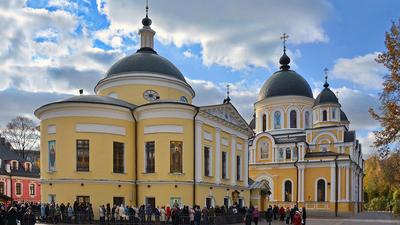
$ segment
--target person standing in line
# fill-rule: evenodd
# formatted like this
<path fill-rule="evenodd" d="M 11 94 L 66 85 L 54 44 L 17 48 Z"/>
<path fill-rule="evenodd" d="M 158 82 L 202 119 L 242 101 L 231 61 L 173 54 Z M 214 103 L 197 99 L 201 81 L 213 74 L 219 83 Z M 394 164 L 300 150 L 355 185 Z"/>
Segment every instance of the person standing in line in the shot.
<path fill-rule="evenodd" d="M 194 225 L 194 220 L 195 214 L 194 216 L 195 212 L 193 208 L 189 208 L 189 215 L 190 225 Z"/>
<path fill-rule="evenodd" d="M 166 222 L 166 213 L 164 205 L 160 210 L 160 222 L 163 224 L 167 223 Z"/>
<path fill-rule="evenodd" d="M 293 217 L 293 224 L 296 225 L 301 225 L 302 219 L 299 211 L 296 211 Z"/>
<path fill-rule="evenodd" d="M 289 207 L 286 208 L 285 216 L 286 224 L 289 224 L 290 220 L 290 213 L 291 211 Z"/>
<path fill-rule="evenodd" d="M 306 225 L 306 221 L 307 215 L 305 206 L 303 206 L 302 209 L 302 213 L 303 225 Z"/>
<path fill-rule="evenodd" d="M 252 218 L 254 222 L 255 225 L 258 225 L 259 217 L 260 217 L 260 213 L 258 209 L 258 206 L 255 206 L 253 211 L 252 214 Z"/>
<path fill-rule="evenodd" d="M 273 209 L 271 205 L 270 205 L 268 209 L 267 210 L 266 215 L 266 219 L 269 225 L 271 225 L 273 218 Z"/>
<path fill-rule="evenodd" d="M 73 213 L 73 209 L 71 205 L 69 205 L 69 207 L 67 209 L 67 223 L 70 224 L 72 223 Z"/>
<path fill-rule="evenodd" d="M 201 221 L 201 212 L 199 207 L 197 206 L 195 206 L 194 219 L 194 225 L 200 225 Z"/>
<path fill-rule="evenodd" d="M 245 223 L 247 225 L 251 225 L 252 219 L 252 209 L 251 207 L 247 209 L 245 215 L 245 219 L 244 217 Z"/>
<path fill-rule="evenodd" d="M 105 213 L 103 209 L 103 206 L 101 206 L 103 205 L 99 206 L 99 220 L 100 224 L 104 224 L 105 218 Z"/>

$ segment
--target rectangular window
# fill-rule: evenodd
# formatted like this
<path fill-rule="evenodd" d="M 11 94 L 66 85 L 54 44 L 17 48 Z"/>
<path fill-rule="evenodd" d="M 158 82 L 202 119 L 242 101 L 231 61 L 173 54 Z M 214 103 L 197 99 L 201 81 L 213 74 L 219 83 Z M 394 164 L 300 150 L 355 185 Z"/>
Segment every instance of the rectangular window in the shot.
<path fill-rule="evenodd" d="M 150 141 L 145 143 L 145 173 L 154 173 L 155 171 L 155 143 L 154 141 Z"/>
<path fill-rule="evenodd" d="M 29 191 L 30 195 L 35 195 L 35 184 L 30 184 L 29 187 Z"/>
<path fill-rule="evenodd" d="M 209 210 L 213 205 L 212 204 L 212 198 L 211 197 L 207 197 L 206 200 L 206 206 Z"/>
<path fill-rule="evenodd" d="M 182 173 L 183 171 L 182 156 L 183 146 L 183 142 L 181 141 L 170 141 L 170 173 Z"/>
<path fill-rule="evenodd" d="M 116 173 L 124 173 L 124 143 L 117 142 L 113 142 L 113 172 Z"/>
<path fill-rule="evenodd" d="M 125 205 L 124 198 L 125 197 L 113 197 L 113 205 L 118 205 L 116 206 Z"/>
<path fill-rule="evenodd" d="M 78 140 L 76 141 L 77 155 L 77 171 L 89 171 L 89 140 Z"/>
<path fill-rule="evenodd" d="M 241 157 L 239 156 L 237 156 L 236 163 L 236 177 L 237 181 L 240 181 L 241 179 Z"/>
<path fill-rule="evenodd" d="M 3 195 L 5 194 L 4 189 L 5 191 L 5 187 L 4 182 L 0 182 L 0 194 Z"/>
<path fill-rule="evenodd" d="M 76 199 L 77 202 L 80 203 L 90 203 L 90 196 L 77 196 Z"/>
<path fill-rule="evenodd" d="M 56 160 L 56 141 L 54 140 L 48 142 L 48 171 L 50 172 L 54 172 L 56 170 L 55 166 Z"/>
<path fill-rule="evenodd" d="M 223 179 L 227 179 L 227 154 L 226 152 L 222 152 L 222 177 Z"/>
<path fill-rule="evenodd" d="M 22 187 L 21 183 L 16 183 L 16 195 L 21 195 L 22 193 Z"/>
<path fill-rule="evenodd" d="M 227 209 L 229 206 L 229 199 L 230 198 L 226 197 L 224 199 L 224 205 Z"/>
<path fill-rule="evenodd" d="M 210 157 L 210 148 L 208 147 L 204 147 L 204 176 L 211 176 L 211 171 L 209 170 L 211 170 L 210 166 L 211 168 Z"/>

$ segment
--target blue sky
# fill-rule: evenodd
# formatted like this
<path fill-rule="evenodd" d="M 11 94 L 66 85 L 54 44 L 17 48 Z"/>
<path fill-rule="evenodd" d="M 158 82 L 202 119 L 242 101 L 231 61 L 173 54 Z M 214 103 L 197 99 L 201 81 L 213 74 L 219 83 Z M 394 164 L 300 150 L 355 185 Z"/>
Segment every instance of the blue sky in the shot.
<path fill-rule="evenodd" d="M 400 2 L 396 0 L 379 1 L 367 0 L 359 1 L 295 0 L 281 1 L 277 0 L 225 1 L 221 0 L 187 1 L 172 0 L 168 1 L 150 0 L 150 17 L 153 21 L 152 28 L 157 32 L 155 48 L 158 53 L 171 61 L 181 70 L 197 93 L 195 103 L 200 105 L 220 103 L 224 97 L 225 85 L 230 82 L 232 89 L 232 101 L 246 119 L 250 119 L 259 89 L 268 77 L 278 69 L 278 60 L 282 52 L 282 44 L 279 38 L 283 32 L 289 33 L 288 48 L 292 68 L 305 77 L 316 95 L 322 87 L 324 67 L 329 68 L 329 82 L 334 91 L 338 91 L 340 101 L 365 149 L 373 139 L 372 131 L 379 129 L 378 124 L 370 118 L 367 111 L 369 107 L 377 107 L 382 77 L 387 71 L 373 60 L 379 52 L 384 51 L 384 32 L 390 28 L 391 22 L 399 19 Z M 140 22 L 144 15 L 144 0 L 122 0 L 118 1 L 102 0 L 18 0 L 0 2 L 0 39 L 0 71 L 4 80 L 0 85 L 0 97 L 4 99 L 5 107 L 0 112 L 0 127 L 17 114 L 33 117 L 34 109 L 45 103 L 76 94 L 80 87 L 87 93 L 92 93 L 94 86 L 113 62 L 126 55 L 136 51 L 138 42 L 137 30 L 141 27 Z"/>

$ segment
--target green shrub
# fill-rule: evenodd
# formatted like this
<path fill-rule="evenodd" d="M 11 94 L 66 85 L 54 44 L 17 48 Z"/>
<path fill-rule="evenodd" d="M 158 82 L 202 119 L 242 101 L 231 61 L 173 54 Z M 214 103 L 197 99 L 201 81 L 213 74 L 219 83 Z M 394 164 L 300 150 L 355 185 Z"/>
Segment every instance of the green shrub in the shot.
<path fill-rule="evenodd" d="M 371 199 L 371 200 L 368 204 L 368 210 L 373 211 L 380 211 L 385 210 L 387 209 L 388 201 L 385 197 L 378 197 Z"/>
<path fill-rule="evenodd" d="M 393 206 L 393 213 L 399 215 L 400 213 L 400 200 L 395 200 Z"/>

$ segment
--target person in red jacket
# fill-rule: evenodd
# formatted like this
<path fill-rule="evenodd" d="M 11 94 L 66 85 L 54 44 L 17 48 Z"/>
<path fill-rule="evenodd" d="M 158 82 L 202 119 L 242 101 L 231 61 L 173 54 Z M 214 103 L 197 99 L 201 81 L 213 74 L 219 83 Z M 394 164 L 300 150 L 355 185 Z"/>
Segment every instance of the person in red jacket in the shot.
<path fill-rule="evenodd" d="M 293 224 L 296 225 L 302 225 L 302 220 L 301 215 L 299 211 L 296 211 L 293 219 Z"/>
<path fill-rule="evenodd" d="M 283 206 L 282 205 L 279 211 L 280 219 L 282 221 L 284 221 L 285 214 L 285 210 Z"/>

